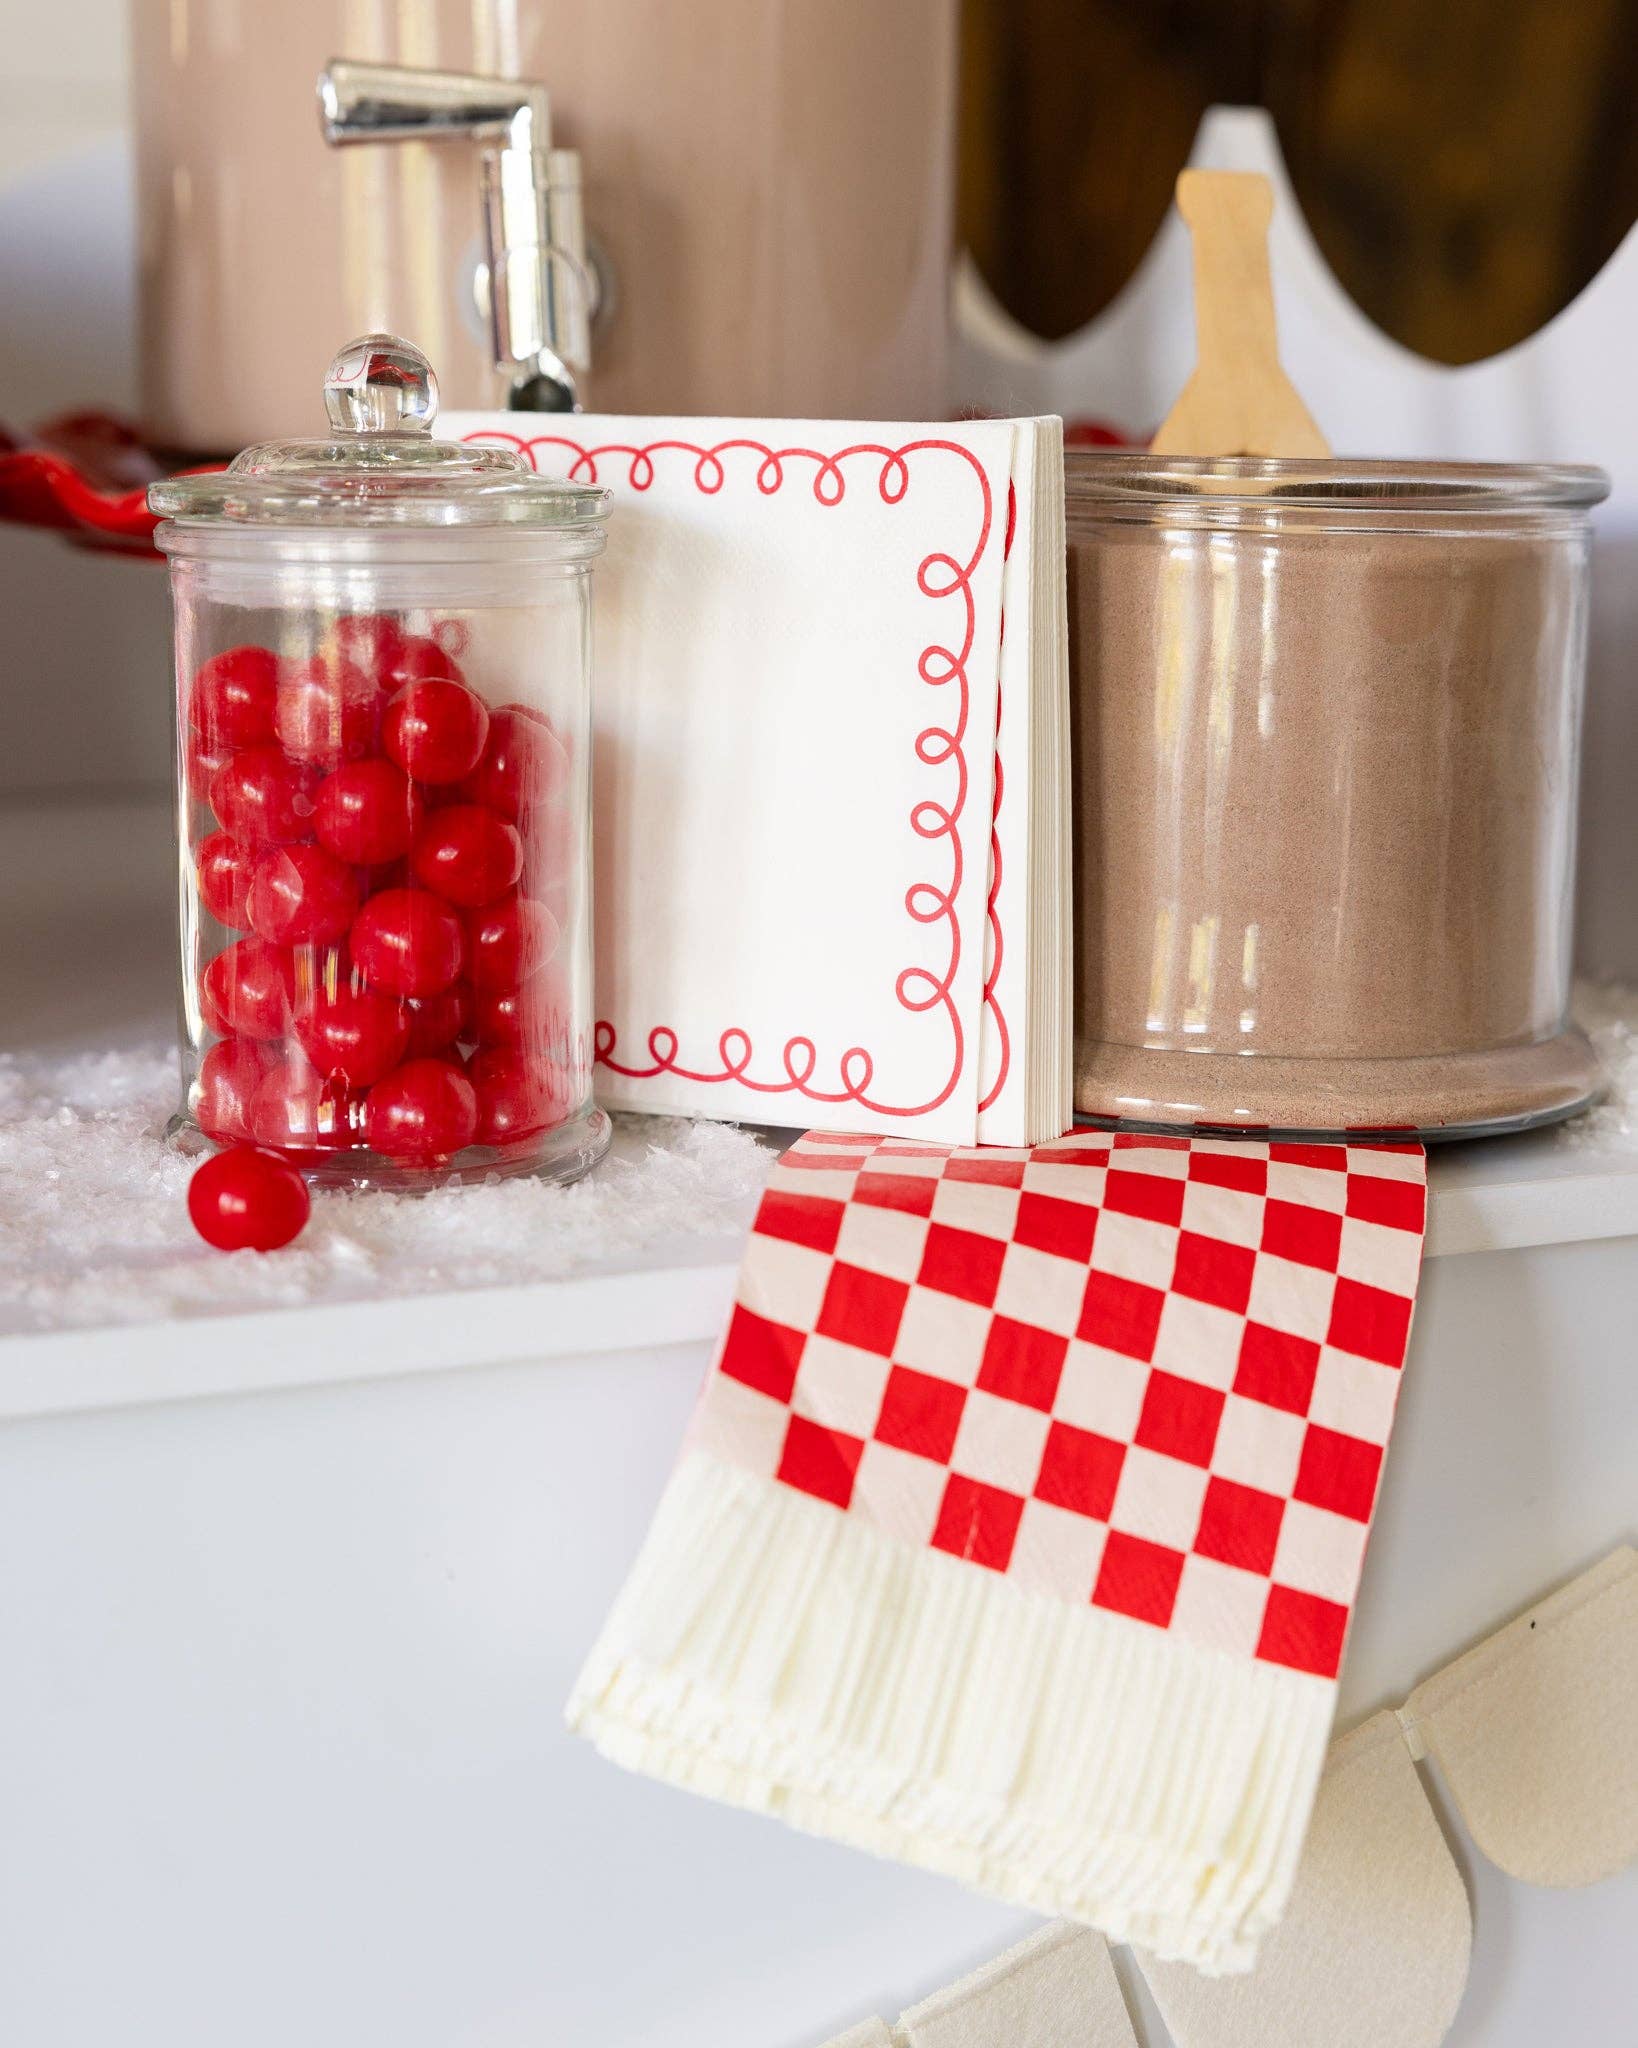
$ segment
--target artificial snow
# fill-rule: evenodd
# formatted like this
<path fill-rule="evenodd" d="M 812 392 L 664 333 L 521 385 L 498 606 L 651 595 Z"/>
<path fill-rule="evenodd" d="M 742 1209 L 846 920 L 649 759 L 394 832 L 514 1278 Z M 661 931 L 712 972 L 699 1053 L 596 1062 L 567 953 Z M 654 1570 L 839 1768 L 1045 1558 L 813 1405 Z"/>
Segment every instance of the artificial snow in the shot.
<path fill-rule="evenodd" d="M 663 1118 L 618 1118 L 612 1154 L 589 1178 L 566 1188 L 524 1179 L 478 1181 L 416 1197 L 314 1191 L 312 1221 L 293 1246 L 274 1254 L 215 1252 L 191 1231 L 183 1196 L 193 1162 L 168 1149 L 160 1134 L 178 1095 L 174 1052 L 155 1047 L 59 1057 L 0 1055 L 0 1333 L 143 1323 L 178 1317 L 504 1286 L 690 1260 L 705 1244 L 729 1257 L 745 1235 L 779 1142 L 732 1125 Z M 1638 990 L 1586 987 L 1576 1004 L 1610 1076 L 1610 1094 L 1595 1110 L 1530 1140 L 1539 1146 L 1638 1151 Z"/>
<path fill-rule="evenodd" d="M 172 1152 L 160 1134 L 178 1099 L 175 1054 L 156 1047 L 51 1060 L 0 1054 L 0 1331 L 62 1329 L 540 1282 L 649 1262 L 668 1250 L 682 1263 L 706 1240 L 736 1245 L 746 1232 L 777 1147 L 746 1130 L 720 1124 L 661 1118 L 616 1118 L 612 1153 L 592 1175 L 567 1188 L 525 1179 L 473 1181 L 419 1196 L 314 1191 L 311 1222 L 295 1244 L 274 1254 L 216 1252 L 195 1236 L 186 1214 L 185 1187 L 195 1162 Z"/>
<path fill-rule="evenodd" d="M 1558 1141 L 1567 1145 L 1605 1149 L 1638 1149 L 1638 988 L 1585 983 L 1577 989 L 1576 1015 L 1588 1033 L 1609 1080 L 1609 1090 L 1605 1098 L 1590 1111 L 1560 1127 Z"/>

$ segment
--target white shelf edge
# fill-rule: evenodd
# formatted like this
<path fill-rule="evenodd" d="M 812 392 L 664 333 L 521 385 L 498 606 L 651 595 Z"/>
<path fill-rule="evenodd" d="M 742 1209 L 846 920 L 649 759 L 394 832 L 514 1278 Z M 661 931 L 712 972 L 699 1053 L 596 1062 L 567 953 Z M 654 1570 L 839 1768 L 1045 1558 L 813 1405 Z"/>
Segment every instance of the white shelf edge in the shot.
<path fill-rule="evenodd" d="M 151 1323 L 12 1335 L 0 1340 L 0 1422 L 174 1401 L 360 1383 L 409 1375 L 715 1342 L 727 1318 L 739 1263 L 740 1241 L 721 1239 L 687 1247 L 662 1263 L 515 1286 L 201 1315 Z M 1559 1174 L 1550 1179 L 1480 1178 L 1470 1163 L 1457 1185 L 1440 1186 L 1437 1164 L 1431 1182 L 1426 1257 L 1436 1258 L 1638 1236 L 1638 1169 Z"/>
<path fill-rule="evenodd" d="M 609 1272 L 527 1285 L 188 1318 L 172 1321 L 11 1336 L 0 1342 L 0 1422 L 189 1399 L 348 1384 L 449 1370 L 714 1342 L 727 1317 L 738 1266 L 738 1244 L 729 1253 L 692 1264 Z"/>
<path fill-rule="evenodd" d="M 438 1292 L 187 1313 L 153 1321 L 0 1335 L 0 1422 L 186 1400 L 350 1384 L 484 1366 L 714 1344 L 726 1322 L 743 1247 L 738 1233 L 659 1240 L 612 1264 L 556 1280 Z M 1638 1236 L 1638 1154 L 1619 1147 L 1566 1148 L 1545 1134 L 1435 1151 L 1430 1161 L 1426 1256 L 1430 1259 Z"/>
<path fill-rule="evenodd" d="M 1431 1175 L 1425 1258 L 1434 1258 L 1638 1236 L 1638 1169 L 1609 1167 L 1533 1180 L 1471 1178 L 1455 1186 L 1441 1187 Z"/>

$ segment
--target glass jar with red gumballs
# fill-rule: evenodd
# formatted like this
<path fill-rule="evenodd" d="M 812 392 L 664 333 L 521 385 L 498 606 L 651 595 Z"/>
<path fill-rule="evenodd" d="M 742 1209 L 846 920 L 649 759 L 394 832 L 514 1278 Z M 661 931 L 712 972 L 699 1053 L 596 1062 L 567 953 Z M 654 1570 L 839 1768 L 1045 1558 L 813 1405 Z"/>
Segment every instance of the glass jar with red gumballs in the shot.
<path fill-rule="evenodd" d="M 280 1150 L 320 1184 L 412 1190 L 497 1173 L 573 1179 L 603 1156 L 609 1124 L 591 1097 L 589 798 L 591 566 L 603 547 L 607 491 L 538 477 L 515 453 L 435 441 L 436 381 L 424 355 L 395 336 L 369 335 L 336 356 L 324 385 L 332 437 L 250 448 L 224 472 L 167 479 L 148 493 L 170 568 L 175 619 L 182 1097 L 170 1134 L 185 1149 L 247 1141 Z"/>

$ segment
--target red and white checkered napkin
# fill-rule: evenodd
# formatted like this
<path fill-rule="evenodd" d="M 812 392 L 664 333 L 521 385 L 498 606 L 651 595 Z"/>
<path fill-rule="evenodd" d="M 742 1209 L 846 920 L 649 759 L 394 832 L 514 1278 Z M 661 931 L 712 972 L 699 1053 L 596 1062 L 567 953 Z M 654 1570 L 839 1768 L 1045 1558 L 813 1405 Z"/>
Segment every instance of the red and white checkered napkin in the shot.
<path fill-rule="evenodd" d="M 970 1881 L 1212 1969 L 1247 1968 L 1288 1891 L 1326 1741 L 1338 1669 L 1407 1343 L 1424 1233 L 1425 1161 L 1419 1145 L 1303 1145 L 1083 1132 L 1030 1150 L 955 1149 L 884 1138 L 804 1137 L 774 1169 L 746 1254 L 729 1329 L 653 1534 L 577 1690 L 571 1716 L 619 1759 Z"/>

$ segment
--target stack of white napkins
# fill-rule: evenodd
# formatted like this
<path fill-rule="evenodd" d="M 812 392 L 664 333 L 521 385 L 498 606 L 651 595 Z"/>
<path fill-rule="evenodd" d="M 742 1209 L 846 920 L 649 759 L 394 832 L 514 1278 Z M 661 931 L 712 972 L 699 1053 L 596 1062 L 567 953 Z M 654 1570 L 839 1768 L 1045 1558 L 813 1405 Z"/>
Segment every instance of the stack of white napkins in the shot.
<path fill-rule="evenodd" d="M 1061 421 L 1054 419 L 924 424 L 451 414 L 440 433 L 521 448 L 541 471 L 603 483 L 615 493 L 607 556 L 595 570 L 595 884 L 599 1097 L 610 1106 L 843 1130 L 869 1128 L 957 1143 L 1028 1144 L 1058 1135 L 1071 1121 L 1068 741 Z"/>

